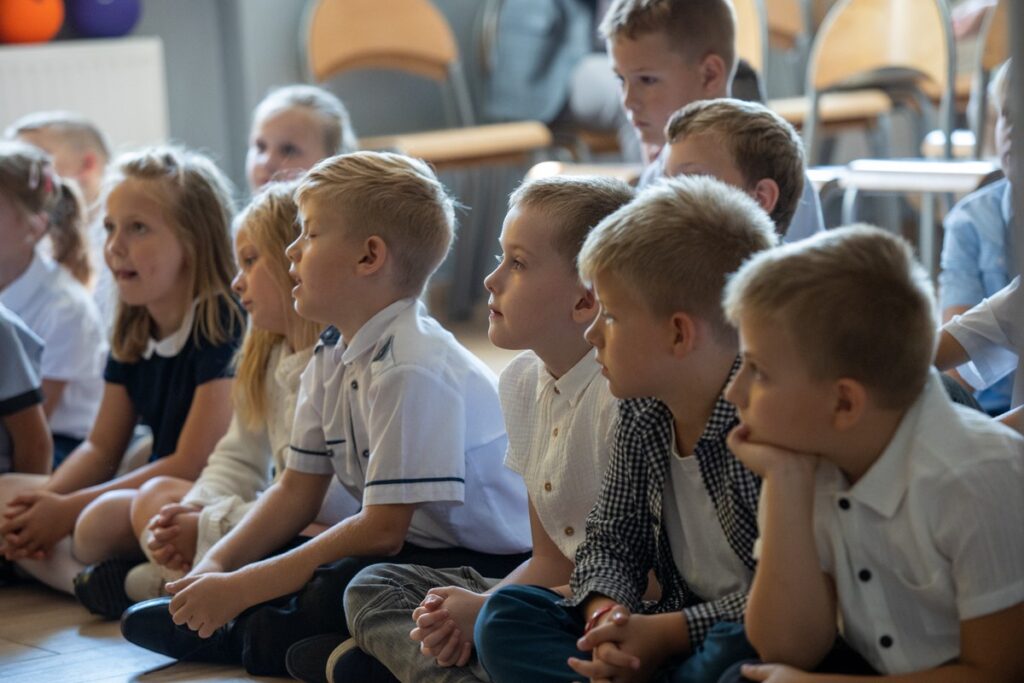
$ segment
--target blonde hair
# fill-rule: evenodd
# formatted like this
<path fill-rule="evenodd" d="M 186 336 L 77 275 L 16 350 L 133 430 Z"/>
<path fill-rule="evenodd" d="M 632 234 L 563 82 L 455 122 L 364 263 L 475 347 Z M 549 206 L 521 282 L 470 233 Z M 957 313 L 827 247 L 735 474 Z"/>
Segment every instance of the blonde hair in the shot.
<path fill-rule="evenodd" d="M 25 217 L 44 212 L 47 217 L 47 230 L 52 242 L 54 260 L 63 266 L 81 283 L 88 284 L 92 273 L 86 241 L 83 233 L 85 225 L 84 202 L 76 183 L 61 178 L 55 174 L 49 156 L 37 147 L 17 141 L 0 141 L 0 192 L 9 197 Z"/>
<path fill-rule="evenodd" d="M 172 146 L 162 146 L 125 154 L 118 158 L 108 179 L 108 192 L 128 178 L 152 183 L 156 195 L 165 205 L 170 224 L 184 251 L 192 298 L 198 300 L 193 338 L 197 342 L 205 340 L 211 344 L 220 344 L 229 340 L 244 323 L 242 316 L 232 298 L 231 283 L 235 270 L 230 235 L 230 227 L 233 210 L 230 183 L 212 161 L 201 154 Z M 134 306 L 118 300 L 111 346 L 112 355 L 121 362 L 137 362 L 156 330 L 145 306 Z"/>
<path fill-rule="evenodd" d="M 706 176 L 683 177 L 662 180 L 639 193 L 635 200 L 603 220 L 589 235 L 579 255 L 579 270 L 584 281 L 592 281 L 597 275 L 615 275 L 638 296 L 652 313 L 663 316 L 684 310 L 708 323 L 720 341 L 735 342 L 735 330 L 726 322 L 721 309 L 721 295 L 727 277 L 752 255 L 775 245 L 777 238 L 769 218 L 752 199 L 740 190 Z"/>
<path fill-rule="evenodd" d="M 1008 103 L 1007 100 L 1010 95 L 1011 84 L 1013 83 L 1013 70 L 1012 59 L 1008 59 L 995 72 L 989 85 L 989 90 L 988 94 L 993 107 L 999 116 Z"/>
<path fill-rule="evenodd" d="M 26 115 L 16 121 L 5 130 L 5 137 L 13 138 L 24 133 L 43 131 L 49 131 L 58 136 L 63 143 L 73 147 L 77 152 L 92 151 L 101 157 L 103 165 L 110 159 L 110 147 L 106 138 L 96 125 L 81 115 L 73 112 L 63 111 L 43 111 Z"/>
<path fill-rule="evenodd" d="M 761 179 L 772 179 L 779 188 L 779 196 L 770 216 L 780 234 L 785 234 L 796 210 L 803 190 L 805 172 L 803 146 L 800 138 L 792 126 L 773 111 L 758 103 L 723 98 L 695 102 L 674 113 L 665 131 L 669 144 L 674 144 L 684 137 L 698 135 L 711 135 L 716 143 L 731 157 L 734 165 L 751 189 Z"/>
<path fill-rule="evenodd" d="M 297 207 L 294 200 L 295 183 L 270 183 L 261 190 L 235 219 L 236 231 L 245 230 L 271 275 L 280 288 L 280 296 L 288 302 L 288 316 L 294 316 L 297 326 L 296 351 L 314 345 L 319 333 L 319 326 L 298 316 L 291 304 L 290 291 L 294 283 L 288 273 L 289 263 L 285 253 L 286 247 L 297 238 L 300 231 L 297 216 Z M 235 408 L 240 418 L 250 429 L 258 430 L 267 418 L 266 383 L 269 359 L 274 348 L 286 341 L 283 335 L 253 326 L 251 318 L 244 341 L 236 357 L 236 379 L 232 389 Z"/>
<path fill-rule="evenodd" d="M 393 153 L 357 152 L 325 159 L 312 168 L 301 181 L 296 192 L 296 201 L 301 210 L 305 203 L 314 200 L 342 215 L 345 231 L 356 240 L 378 235 L 386 244 L 395 260 L 395 286 L 412 294 L 419 294 L 448 251 L 454 232 L 454 201 L 428 165 L 421 160 Z"/>
<path fill-rule="evenodd" d="M 321 120 L 325 157 L 355 151 L 359 146 L 347 109 L 336 96 L 324 89 L 313 85 L 297 84 L 277 88 L 270 91 L 255 107 L 253 113 L 253 124 L 267 116 L 285 109 L 300 107 L 310 110 Z"/>
<path fill-rule="evenodd" d="M 568 261 L 574 271 L 577 256 L 589 232 L 604 218 L 632 200 L 635 192 L 628 184 L 618 179 L 594 176 L 554 176 L 534 180 L 521 185 L 509 196 L 509 209 L 520 207 L 535 209 L 544 213 L 553 222 L 552 239 L 555 250 Z"/>
<path fill-rule="evenodd" d="M 698 63 L 710 54 L 718 55 L 724 61 L 730 81 L 735 71 L 737 61 L 735 44 L 736 24 L 733 6 L 729 0 L 613 0 L 599 26 L 599 32 L 607 41 L 623 35 L 633 41 L 642 35 L 661 31 L 666 37 L 672 48 L 691 63 Z"/>
<path fill-rule="evenodd" d="M 810 374 L 819 379 L 853 378 L 868 388 L 880 408 L 901 409 L 914 401 L 925 385 L 934 352 L 937 321 L 932 286 L 923 268 L 915 261 L 910 246 L 902 239 L 872 226 L 856 225 L 818 234 L 812 238 L 760 254 L 751 260 L 728 282 L 723 305 L 727 316 L 735 325 L 743 318 L 754 317 L 788 329 L 798 352 Z"/>

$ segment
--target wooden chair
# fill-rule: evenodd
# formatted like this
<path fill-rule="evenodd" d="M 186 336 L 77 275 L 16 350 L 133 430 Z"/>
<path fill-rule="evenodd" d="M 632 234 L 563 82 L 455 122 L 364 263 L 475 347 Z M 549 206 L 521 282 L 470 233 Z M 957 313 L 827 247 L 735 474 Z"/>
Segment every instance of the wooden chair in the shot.
<path fill-rule="evenodd" d="M 921 78 L 932 80 L 943 94 L 940 115 L 944 130 L 950 130 L 950 85 L 953 81 L 954 57 L 949 16 L 945 0 L 840 0 L 829 12 L 814 39 L 807 69 L 805 97 L 770 101 L 769 105 L 795 126 L 802 128 L 809 163 L 817 162 L 818 128 L 855 125 L 862 128 L 877 128 L 879 119 L 892 111 L 894 93 L 917 88 Z"/>
<path fill-rule="evenodd" d="M 456 40 L 444 16 L 427 0 L 388 0 L 387 4 L 374 0 L 318 0 L 312 7 L 309 17 L 306 52 L 309 71 L 315 81 L 322 82 L 337 74 L 360 69 L 391 69 L 413 74 L 437 82 L 445 92 L 453 128 L 441 131 L 407 133 L 360 139 L 366 149 L 393 149 L 424 159 L 440 169 L 473 165 L 521 162 L 551 145 L 551 134 L 545 125 L 536 121 L 477 126 L 461 65 Z"/>

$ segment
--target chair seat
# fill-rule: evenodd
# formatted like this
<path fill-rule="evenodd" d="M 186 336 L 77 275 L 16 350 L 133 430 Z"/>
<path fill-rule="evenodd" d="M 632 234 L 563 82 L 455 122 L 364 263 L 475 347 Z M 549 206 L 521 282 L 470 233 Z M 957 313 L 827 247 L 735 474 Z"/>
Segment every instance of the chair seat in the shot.
<path fill-rule="evenodd" d="M 592 175 L 616 178 L 632 184 L 636 184 L 643 168 L 638 164 L 591 164 L 571 163 L 556 161 L 544 161 L 533 166 L 528 172 L 525 178 L 526 181 L 556 176 L 581 176 Z"/>
<path fill-rule="evenodd" d="M 975 146 L 975 136 L 971 130 L 958 129 L 952 132 L 952 153 L 954 159 L 969 159 L 974 156 Z M 922 156 L 929 159 L 941 159 L 944 155 L 945 136 L 942 130 L 937 129 L 929 132 L 922 143 L 921 148 Z"/>
<path fill-rule="evenodd" d="M 856 123 L 876 118 L 891 111 L 893 102 L 883 90 L 867 89 L 847 92 L 836 92 L 823 94 L 819 101 L 819 122 L 825 125 L 838 125 Z M 796 128 L 801 128 L 809 113 L 809 98 L 802 96 L 797 97 L 770 99 L 767 105 Z"/>
<path fill-rule="evenodd" d="M 424 132 L 401 134 L 359 139 L 364 149 L 392 149 L 429 162 L 438 168 L 471 164 L 489 164 L 521 157 L 552 145 L 552 135 L 544 124 L 534 121 L 484 125 Z"/>
<path fill-rule="evenodd" d="M 974 191 L 985 178 L 998 169 L 997 165 L 990 161 L 943 161 L 927 159 L 886 160 L 882 159 L 861 159 L 849 163 L 840 180 L 841 185 L 846 189 L 865 191 L 940 193 L 964 194 Z"/>

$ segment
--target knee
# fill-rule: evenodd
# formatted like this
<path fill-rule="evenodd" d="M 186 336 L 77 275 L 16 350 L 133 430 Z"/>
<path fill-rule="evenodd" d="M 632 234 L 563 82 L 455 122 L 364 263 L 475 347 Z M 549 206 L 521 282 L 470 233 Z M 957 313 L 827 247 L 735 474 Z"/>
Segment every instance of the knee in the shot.
<path fill-rule="evenodd" d="M 192 483 L 175 477 L 165 476 L 158 476 L 143 483 L 132 501 L 130 513 L 133 530 L 137 536 L 141 534 L 151 519 L 164 505 L 180 501 Z"/>
<path fill-rule="evenodd" d="M 76 559 L 85 564 L 93 564 L 107 558 L 113 537 L 117 536 L 124 527 L 126 522 L 125 516 L 130 504 L 130 498 L 134 491 L 117 490 L 103 494 L 87 505 L 78 516 L 73 531 L 73 553 Z"/>
<path fill-rule="evenodd" d="M 474 630 L 474 642 L 478 657 L 486 670 L 490 671 L 496 662 L 508 656 L 509 651 L 519 651 L 511 645 L 525 630 L 538 626 L 557 598 L 542 594 L 548 592 L 531 586 L 513 585 L 498 590 L 487 599 L 478 616 Z"/>
<path fill-rule="evenodd" d="M 395 608 L 401 600 L 404 583 L 400 573 L 401 566 L 386 564 L 375 564 L 367 567 L 358 572 L 347 585 L 343 596 L 344 611 L 350 633 L 356 635 L 360 632 L 362 623 L 375 612 L 387 608 Z M 415 607 L 409 607 L 410 616 Z"/>

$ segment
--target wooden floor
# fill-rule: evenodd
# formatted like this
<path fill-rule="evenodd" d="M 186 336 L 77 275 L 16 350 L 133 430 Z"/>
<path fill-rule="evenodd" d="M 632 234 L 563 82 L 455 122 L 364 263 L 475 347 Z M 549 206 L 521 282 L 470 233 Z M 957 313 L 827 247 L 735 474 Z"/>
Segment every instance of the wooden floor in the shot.
<path fill-rule="evenodd" d="M 136 681 L 143 682 L 190 681 L 273 681 L 282 679 L 251 677 L 242 668 L 190 663 L 175 663 L 170 659 L 130 644 L 121 637 L 117 622 L 103 621 L 90 614 L 71 597 L 33 584 L 0 586 L 0 680 L 4 683 L 70 683 Z M 498 373 L 515 354 L 494 348 L 486 338 L 486 323 L 477 315 L 476 320 L 449 326 L 462 342 Z"/>

